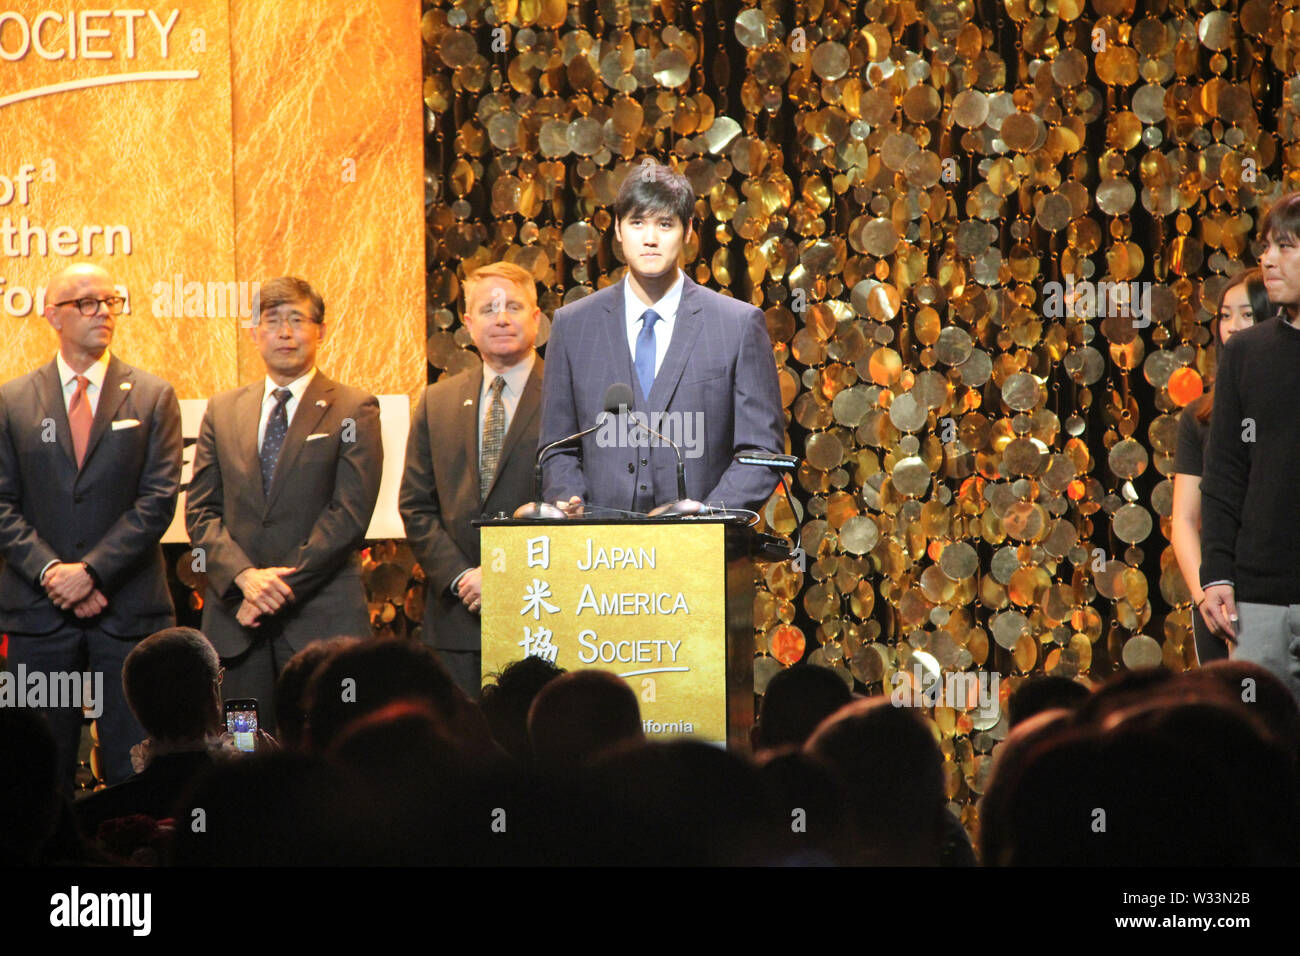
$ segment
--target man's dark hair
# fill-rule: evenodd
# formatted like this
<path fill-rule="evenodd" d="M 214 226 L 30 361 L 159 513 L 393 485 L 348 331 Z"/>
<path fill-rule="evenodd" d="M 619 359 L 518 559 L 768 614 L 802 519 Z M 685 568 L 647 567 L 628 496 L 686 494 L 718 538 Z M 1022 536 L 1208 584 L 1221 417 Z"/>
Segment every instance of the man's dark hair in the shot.
<path fill-rule="evenodd" d="M 261 283 L 258 290 L 258 304 L 257 311 L 259 316 L 266 311 L 288 303 L 296 302 L 305 299 L 310 301 L 314 313 L 312 317 L 317 324 L 323 323 L 325 312 L 323 298 L 306 280 L 295 276 L 284 276 L 271 279 Z"/>
<path fill-rule="evenodd" d="M 559 770 L 580 767 L 599 754 L 621 744 L 642 741 L 644 736 L 637 696 L 625 679 L 603 670 L 580 670 L 559 676 L 540 690 L 529 712 L 528 727 L 534 758 L 540 768 Z"/>
<path fill-rule="evenodd" d="M 1175 686 L 1175 675 L 1162 665 L 1157 667 L 1122 671 L 1112 675 L 1077 705 L 1077 712 L 1082 722 L 1102 723 L 1108 715 L 1148 701 L 1168 692 Z"/>
<path fill-rule="evenodd" d="M 787 745 L 801 747 L 823 720 L 851 701 L 851 692 L 843 680 L 828 668 L 811 665 L 796 665 L 774 674 L 765 692 L 759 718 L 755 743 L 761 748 L 775 748 Z"/>
<path fill-rule="evenodd" d="M 428 703 L 439 716 L 448 719 L 457 713 L 464 699 L 432 650 L 422 644 L 396 638 L 379 638 L 361 641 L 336 653 L 319 666 L 309 681 L 307 693 L 307 736 L 311 751 L 325 752 L 349 722 L 399 700 L 415 700 Z"/>
<path fill-rule="evenodd" d="M 538 656 L 529 656 L 517 661 L 512 662 L 482 688 L 480 706 L 496 742 L 514 758 L 525 763 L 531 763 L 532 751 L 527 728 L 528 712 L 537 695 L 544 686 L 566 671 Z"/>
<path fill-rule="evenodd" d="M 284 747 L 297 748 L 302 746 L 307 715 L 306 704 L 306 691 L 311 678 L 316 671 L 331 655 L 356 644 L 361 639 L 353 637 L 337 637 L 313 641 L 290 658 L 277 680 L 274 705 L 276 738 Z"/>
<path fill-rule="evenodd" d="M 854 862 L 872 865 L 937 865 L 941 862 L 945 819 L 944 758 L 926 722 L 911 708 L 893 706 L 888 698 L 879 697 L 851 702 L 821 724 L 804 747 L 806 751 L 830 764 L 839 774 L 853 809 L 858 841 Z"/>
<path fill-rule="evenodd" d="M 1009 726 L 1013 727 L 1036 714 L 1049 710 L 1061 708 L 1072 710 L 1077 708 L 1091 693 L 1088 687 L 1069 678 L 1050 675 L 1044 675 L 1030 678 L 1019 685 L 1009 698 L 1007 706 Z"/>
<path fill-rule="evenodd" d="M 1242 711 L 1211 700 L 1182 700 L 1158 697 L 1130 712 L 1112 711 L 1105 720 L 1089 724 L 1078 722 L 1040 734 L 1012 764 L 996 768 L 981 806 L 981 842 L 985 866 L 1198 866 L 1295 865 L 1300 858 L 1300 835 L 1294 810 L 1298 795 L 1294 761 L 1275 740 L 1267 739 Z M 1100 807 L 1105 809 L 1107 826 L 1101 832 L 1088 825 Z M 1153 800 L 1156 793 L 1179 794 L 1178 800 Z"/>
<path fill-rule="evenodd" d="M 1261 225 L 1260 238 L 1266 242 L 1272 239 L 1289 238 L 1300 241 L 1300 192 L 1292 192 L 1281 197 L 1269 209 Z"/>
<path fill-rule="evenodd" d="M 139 642 L 126 657 L 122 669 L 122 681 L 127 702 L 143 728 L 154 739 L 181 739 L 200 736 L 214 729 L 211 725 L 214 705 L 213 687 L 219 676 L 220 664 L 216 650 L 200 631 L 187 627 L 172 627 L 157 632 Z"/>
<path fill-rule="evenodd" d="M 695 202 L 695 192 L 688 179 L 670 168 L 647 161 L 639 165 L 631 166 L 619 189 L 613 208 L 616 220 L 621 221 L 632 215 L 646 216 L 650 214 L 668 212 L 677 217 L 685 229 L 692 221 Z"/>

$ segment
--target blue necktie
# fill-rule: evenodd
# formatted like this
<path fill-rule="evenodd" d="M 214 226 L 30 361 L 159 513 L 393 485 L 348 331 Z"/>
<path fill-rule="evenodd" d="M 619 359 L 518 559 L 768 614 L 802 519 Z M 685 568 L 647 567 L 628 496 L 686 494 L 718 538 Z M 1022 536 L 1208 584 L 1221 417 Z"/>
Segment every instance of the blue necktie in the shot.
<path fill-rule="evenodd" d="M 637 338 L 634 359 L 634 365 L 642 391 L 643 397 L 648 398 L 655 378 L 656 344 L 654 325 L 661 317 L 652 309 L 648 309 L 641 315 L 642 328 Z"/>
<path fill-rule="evenodd" d="M 260 457 L 264 494 L 269 496 L 273 476 L 288 428 L 286 405 L 292 394 L 288 388 L 277 388 L 272 394 L 276 402 L 269 415 L 263 439 Z"/>

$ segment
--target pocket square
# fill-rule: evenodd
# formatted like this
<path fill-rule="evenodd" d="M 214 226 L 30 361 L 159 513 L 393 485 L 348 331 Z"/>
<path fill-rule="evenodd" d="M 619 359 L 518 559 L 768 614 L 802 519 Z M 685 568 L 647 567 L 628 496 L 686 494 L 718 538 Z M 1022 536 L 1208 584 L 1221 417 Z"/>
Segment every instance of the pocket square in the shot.
<path fill-rule="evenodd" d="M 111 421 L 111 429 L 115 431 L 120 430 L 137 427 L 141 424 L 139 420 L 135 419 L 124 419 Z"/>
<path fill-rule="evenodd" d="M 318 439 L 328 437 L 328 433 L 317 433 L 307 436 L 305 441 L 309 442 Z"/>

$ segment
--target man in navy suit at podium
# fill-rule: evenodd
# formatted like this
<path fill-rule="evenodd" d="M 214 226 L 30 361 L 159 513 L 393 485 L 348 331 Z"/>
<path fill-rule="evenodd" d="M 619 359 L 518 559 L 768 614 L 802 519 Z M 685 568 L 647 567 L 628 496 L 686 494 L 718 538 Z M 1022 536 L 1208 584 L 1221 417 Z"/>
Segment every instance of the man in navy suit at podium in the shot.
<path fill-rule="evenodd" d="M 681 272 L 682 250 L 691 241 L 695 195 L 687 177 L 647 160 L 626 175 L 614 205 L 614 233 L 628 267 L 623 279 L 557 310 L 547 348 L 539 448 L 597 424 L 609 386 L 620 382 L 632 386 L 635 413 L 547 456 L 544 469 L 545 497 L 573 517 L 587 505 L 644 513 L 677 499 L 677 458 L 672 448 L 632 423 L 638 417 L 683 448 L 687 497 L 715 507 L 758 509 L 775 487 L 776 478 L 770 470 L 733 463 L 733 454 L 746 450 L 784 452 L 784 421 L 774 356 L 762 311 L 747 303 L 703 288 Z"/>

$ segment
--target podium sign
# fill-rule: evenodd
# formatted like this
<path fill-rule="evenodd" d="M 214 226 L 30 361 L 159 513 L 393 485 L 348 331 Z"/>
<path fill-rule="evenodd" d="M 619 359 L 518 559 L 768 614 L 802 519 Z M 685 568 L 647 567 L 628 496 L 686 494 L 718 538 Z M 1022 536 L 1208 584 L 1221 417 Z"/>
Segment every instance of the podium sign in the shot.
<path fill-rule="evenodd" d="M 748 695 L 748 723 L 752 723 L 752 651 L 744 649 L 744 638 L 752 639 L 752 575 L 749 596 L 728 597 L 728 586 L 745 580 L 728 570 L 728 534 L 737 534 L 722 523 L 560 521 L 552 523 L 485 523 L 481 528 L 483 580 L 481 617 L 483 674 L 492 674 L 527 656 L 540 656 L 567 670 L 601 668 L 625 678 L 638 696 L 646 736 L 651 739 L 683 736 L 719 743 L 738 743 L 747 729 L 743 702 L 736 708 L 738 698 Z M 742 639 L 728 669 L 728 605 L 734 632 Z M 735 613 L 742 601 L 748 605 L 740 617 Z"/>

